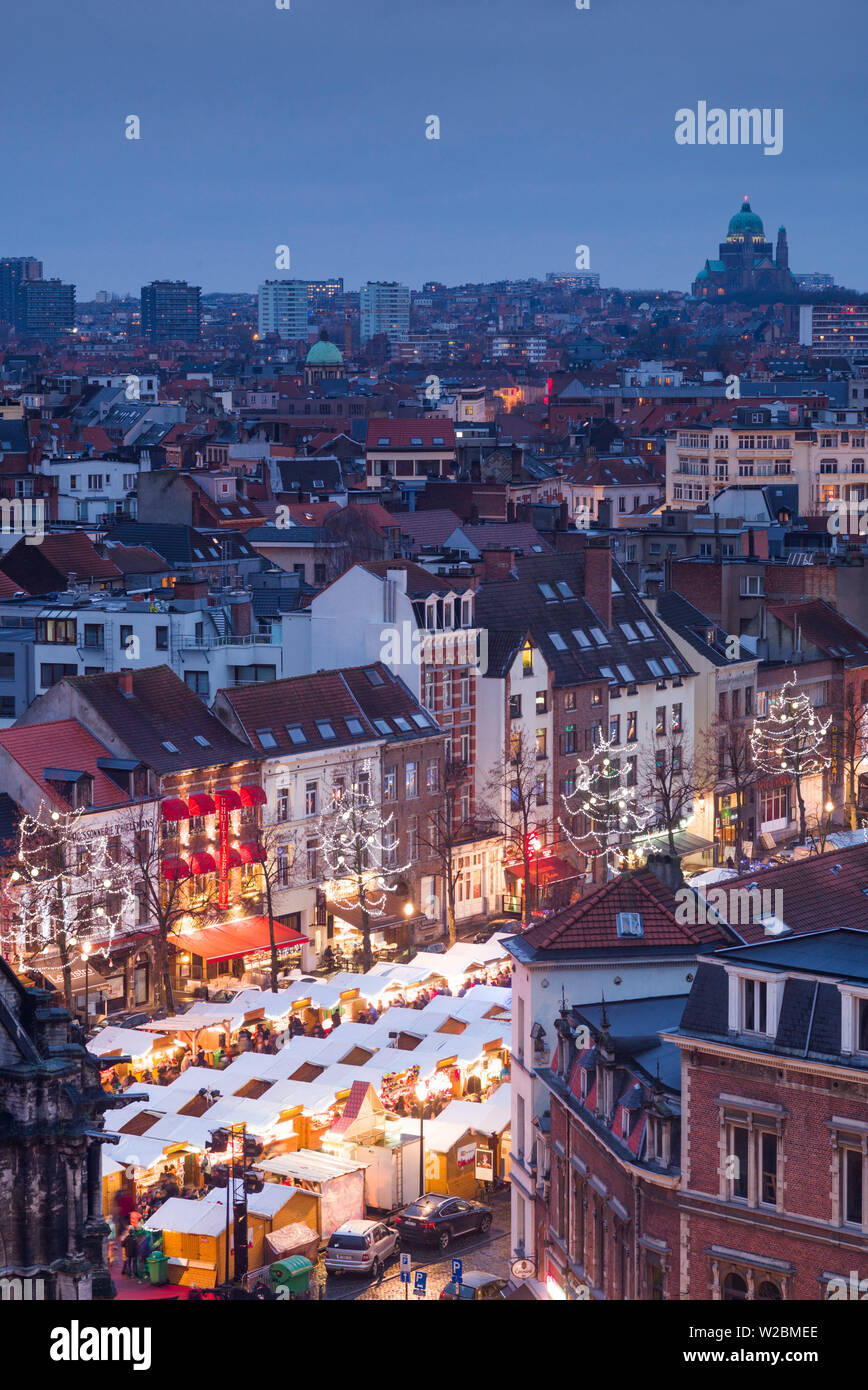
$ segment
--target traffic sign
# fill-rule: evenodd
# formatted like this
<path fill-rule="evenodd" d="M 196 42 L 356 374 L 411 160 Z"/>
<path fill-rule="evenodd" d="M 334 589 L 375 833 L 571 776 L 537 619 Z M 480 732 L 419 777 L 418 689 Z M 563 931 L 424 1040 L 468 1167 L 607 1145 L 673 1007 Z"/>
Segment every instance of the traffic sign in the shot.
<path fill-rule="evenodd" d="M 463 1262 L 460 1258 L 453 1258 L 451 1262 L 452 1274 L 452 1280 L 455 1282 L 460 1284 L 462 1282 Z"/>
<path fill-rule="evenodd" d="M 400 1263 L 400 1279 L 402 1283 L 410 1283 L 411 1261 L 411 1256 L 409 1252 L 401 1252 L 399 1257 Z"/>
<path fill-rule="evenodd" d="M 414 1276 L 414 1296 L 425 1297 L 426 1291 L 427 1274 L 425 1271 L 417 1270 Z"/>

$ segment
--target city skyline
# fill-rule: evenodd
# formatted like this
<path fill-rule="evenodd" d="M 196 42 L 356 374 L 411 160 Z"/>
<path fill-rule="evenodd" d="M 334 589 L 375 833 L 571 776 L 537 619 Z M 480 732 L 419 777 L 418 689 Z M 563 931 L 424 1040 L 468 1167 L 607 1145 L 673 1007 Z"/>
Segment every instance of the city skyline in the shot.
<path fill-rule="evenodd" d="M 5 224 L 6 254 L 39 254 L 54 276 L 77 283 L 81 302 L 105 288 L 126 292 L 151 279 L 183 278 L 209 292 L 242 292 L 275 275 L 275 246 L 291 246 L 290 277 L 311 278 L 338 268 L 350 286 L 384 278 L 415 286 L 432 277 L 448 284 L 488 282 L 571 268 L 577 243 L 590 246 L 590 267 L 604 284 L 649 289 L 690 289 L 697 248 L 715 244 L 722 223 L 746 192 L 769 226 L 787 225 L 796 270 L 831 270 L 840 285 L 863 290 L 859 236 L 868 196 L 853 174 L 859 159 L 857 68 L 866 18 L 837 0 L 824 9 L 825 32 L 837 56 L 806 84 L 801 8 L 777 0 L 760 13 L 737 0 L 722 19 L 675 0 L 657 6 L 626 0 L 579 11 L 565 0 L 532 9 L 508 0 L 492 14 L 446 1 L 436 12 L 444 30 L 460 22 L 462 43 L 439 46 L 417 17 L 377 3 L 363 8 L 334 0 L 328 11 L 300 0 L 283 12 L 269 2 L 242 17 L 224 0 L 199 7 L 153 5 L 147 27 L 94 0 L 92 29 L 82 33 L 57 0 L 48 0 L 41 67 L 53 89 L 51 110 L 22 69 L 9 72 L 0 103 L 5 126 L 17 130 L 21 179 Z M 702 104 L 782 110 L 784 147 L 772 160 L 757 145 L 683 146 L 675 140 L 676 112 Z M 6 20 L 10 53 L 28 37 L 22 11 Z M 134 114 L 141 124 L 139 140 L 126 139 L 126 122 Z M 85 63 L 100 72 L 100 82 L 84 85 Z M 432 114 L 440 121 L 439 139 L 425 138 Z M 190 82 L 190 63 L 201 63 L 206 80 Z M 528 64 L 528 41 L 546 61 Z M 132 73 L 116 60 L 135 52 Z"/>

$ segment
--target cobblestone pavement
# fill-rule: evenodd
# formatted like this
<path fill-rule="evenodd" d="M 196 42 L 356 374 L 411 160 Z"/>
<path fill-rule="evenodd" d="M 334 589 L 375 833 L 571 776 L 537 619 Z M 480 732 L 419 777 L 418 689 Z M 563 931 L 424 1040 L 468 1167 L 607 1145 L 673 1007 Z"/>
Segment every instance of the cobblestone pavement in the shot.
<path fill-rule="evenodd" d="M 490 1203 L 494 1217 L 492 1228 L 486 1237 L 477 1235 L 458 1239 L 445 1253 L 420 1245 L 408 1244 L 403 1248 L 412 1254 L 412 1271 L 425 1268 L 427 1275 L 426 1299 L 437 1299 L 443 1287 L 451 1279 L 451 1259 L 457 1257 L 462 1259 L 464 1271 L 482 1270 L 508 1278 L 511 1258 L 510 1219 L 510 1197 L 508 1189 L 494 1196 Z M 390 1264 L 378 1283 L 367 1280 L 318 1275 L 322 1289 L 321 1297 L 329 1301 L 376 1301 L 403 1300 L 422 1302 L 413 1293 L 412 1274 L 409 1288 L 401 1283 L 398 1265 L 396 1261 Z"/>

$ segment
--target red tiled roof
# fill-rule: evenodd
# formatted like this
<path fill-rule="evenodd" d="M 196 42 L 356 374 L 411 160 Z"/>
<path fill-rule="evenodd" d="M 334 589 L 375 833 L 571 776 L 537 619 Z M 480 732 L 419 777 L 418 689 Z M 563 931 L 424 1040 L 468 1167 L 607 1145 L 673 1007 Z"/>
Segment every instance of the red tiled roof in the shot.
<path fill-rule="evenodd" d="M 365 519 L 372 528 L 382 534 L 386 530 L 393 529 L 400 525 L 400 518 L 389 511 L 379 503 L 375 502 L 356 503 L 350 502 L 350 506 Z"/>
<path fill-rule="evenodd" d="M 95 808 L 128 803 L 130 798 L 96 765 L 96 759 L 111 756 L 107 747 L 97 740 L 76 718 L 20 725 L 0 731 L 0 744 L 37 785 L 48 802 L 60 806 L 68 805 L 45 781 L 44 774 L 46 767 L 88 772 L 93 776 L 93 804 Z"/>
<path fill-rule="evenodd" d="M 824 854 L 729 880 L 718 886 L 726 891 L 729 903 L 735 901 L 729 896 L 733 891 L 744 892 L 755 884 L 760 893 L 771 893 L 771 914 L 778 915 L 794 935 L 846 927 L 868 931 L 868 844 L 844 850 L 829 850 Z M 748 944 L 769 939 L 760 920 L 734 924 L 732 929 Z M 740 916 L 761 915 L 745 910 Z M 782 895 L 778 901 L 773 896 L 778 890 Z"/>
<path fill-rule="evenodd" d="M 868 634 L 851 623 L 827 602 L 819 599 L 802 602 L 771 602 L 767 604 L 769 614 L 778 619 L 787 627 L 794 628 L 797 622 L 807 643 L 834 657 L 841 657 L 847 666 L 859 666 L 868 663 Z"/>
<path fill-rule="evenodd" d="M 17 594 L 22 595 L 27 595 L 28 591 L 15 581 L 10 578 L 0 569 L 0 599 L 14 598 Z"/>
<path fill-rule="evenodd" d="M 154 573 L 166 571 L 168 567 L 165 560 L 148 546 L 127 546 L 117 542 L 108 542 L 107 552 L 113 562 L 124 574 L 135 573 Z"/>
<path fill-rule="evenodd" d="M 369 419 L 367 427 L 366 449 L 376 451 L 381 448 L 396 449 L 455 449 L 454 425 L 451 421 L 443 418 L 429 419 L 412 418 L 399 420 L 380 417 Z M 410 442 L 416 438 L 423 440 L 421 445 Z M 434 439 L 442 439 L 444 444 L 434 444 Z M 386 445 L 378 443 L 381 438 L 387 440 Z"/>
<path fill-rule="evenodd" d="M 313 748 L 334 748 L 377 740 L 379 736 L 367 720 L 340 671 L 333 670 L 219 691 L 217 699 L 229 704 L 254 750 L 273 754 L 279 751 L 308 751 Z M 304 743 L 294 744 L 285 727 L 299 724 L 305 737 Z M 317 720 L 329 720 L 334 730 L 335 738 L 324 738 L 317 725 Z M 256 731 L 270 731 L 276 743 L 277 748 L 264 748 Z M 345 722 L 347 718 L 358 719 L 362 726 L 362 733 L 351 733 Z"/>
<path fill-rule="evenodd" d="M 566 951 L 570 950 L 647 949 L 651 947 L 685 947 L 730 944 L 730 940 L 716 925 L 709 923 L 692 926 L 677 922 L 676 915 L 677 904 L 674 892 L 663 884 L 650 869 L 644 868 L 634 873 L 622 875 L 601 886 L 598 890 L 523 933 L 522 940 L 537 950 Z M 620 912 L 641 913 L 643 936 L 618 936 L 615 915 Z"/>
<path fill-rule="evenodd" d="M 397 514 L 392 521 L 400 525 L 401 532 L 408 537 L 416 547 L 424 545 L 441 545 L 461 524 L 461 518 L 453 511 L 446 508 L 432 508 L 408 513 Z"/>

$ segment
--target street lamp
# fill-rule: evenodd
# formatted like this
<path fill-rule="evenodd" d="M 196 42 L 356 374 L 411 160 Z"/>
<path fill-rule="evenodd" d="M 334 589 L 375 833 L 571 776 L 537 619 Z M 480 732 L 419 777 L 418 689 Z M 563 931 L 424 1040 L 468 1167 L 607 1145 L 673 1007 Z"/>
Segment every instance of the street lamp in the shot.
<path fill-rule="evenodd" d="M 425 1189 L 424 1144 L 424 1104 L 427 1097 L 427 1089 L 424 1082 L 419 1081 L 415 1088 L 415 1094 L 419 1104 L 420 1130 L 419 1177 L 420 1196 L 424 1193 Z"/>
<path fill-rule="evenodd" d="M 818 852 L 820 853 L 824 852 L 825 842 L 829 832 L 832 812 L 834 811 L 834 803 L 830 798 L 825 804 L 824 809 L 826 814 L 826 818 L 823 824 Z"/>
<path fill-rule="evenodd" d="M 86 942 L 81 945 L 80 951 L 81 957 L 84 963 L 85 971 L 85 997 L 84 1018 L 85 1032 L 87 1029 L 89 1018 L 89 958 L 93 948 L 91 942 Z"/>

